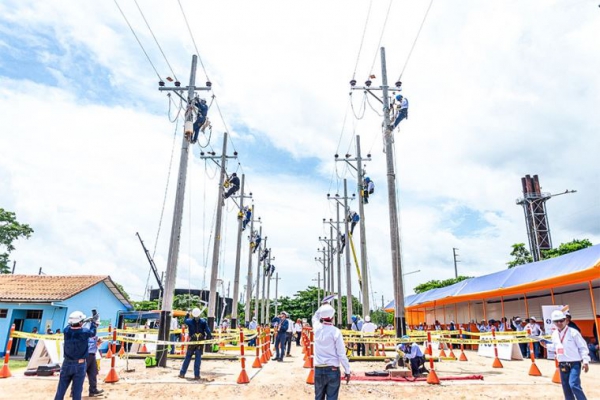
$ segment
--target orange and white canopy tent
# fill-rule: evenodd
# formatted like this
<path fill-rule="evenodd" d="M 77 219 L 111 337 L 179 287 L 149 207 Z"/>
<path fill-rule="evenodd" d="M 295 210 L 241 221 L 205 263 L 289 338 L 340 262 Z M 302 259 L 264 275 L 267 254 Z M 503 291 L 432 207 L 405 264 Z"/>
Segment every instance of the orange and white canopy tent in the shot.
<path fill-rule="evenodd" d="M 494 318 L 531 315 L 536 314 L 541 317 L 541 305 L 570 304 L 572 319 L 590 320 L 591 324 L 600 310 L 596 310 L 596 305 L 600 306 L 600 244 L 558 257 L 522 265 L 479 277 L 469 279 L 450 286 L 431 290 L 426 292 L 405 297 L 405 314 L 410 323 L 427 322 L 434 317 L 444 323 L 452 321 L 466 323 L 473 319 Z M 394 301 L 384 307 L 387 312 L 394 312 Z"/>

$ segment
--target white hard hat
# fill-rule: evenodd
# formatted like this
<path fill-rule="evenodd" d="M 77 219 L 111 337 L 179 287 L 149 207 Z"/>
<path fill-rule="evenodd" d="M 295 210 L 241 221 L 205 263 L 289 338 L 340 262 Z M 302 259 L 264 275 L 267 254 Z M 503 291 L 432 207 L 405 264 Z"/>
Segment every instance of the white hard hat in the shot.
<path fill-rule="evenodd" d="M 335 314 L 335 310 L 331 305 L 327 304 L 323 305 L 319 308 L 319 311 L 321 318 L 333 318 L 334 314 Z"/>
<path fill-rule="evenodd" d="M 85 321 L 86 317 L 81 311 L 74 311 L 69 315 L 68 322 L 69 325 L 75 325 L 80 324 L 84 319 Z"/>
<path fill-rule="evenodd" d="M 556 310 L 552 312 L 551 316 L 551 320 L 554 321 L 562 320 L 566 318 L 565 314 L 563 312 L 559 310 Z"/>
<path fill-rule="evenodd" d="M 371 320 L 370 316 L 368 315 L 364 317 L 364 319 L 366 322 L 370 322 Z"/>
<path fill-rule="evenodd" d="M 193 309 L 191 314 L 194 318 L 198 318 L 201 314 L 201 313 L 200 309 L 196 307 L 196 308 Z"/>

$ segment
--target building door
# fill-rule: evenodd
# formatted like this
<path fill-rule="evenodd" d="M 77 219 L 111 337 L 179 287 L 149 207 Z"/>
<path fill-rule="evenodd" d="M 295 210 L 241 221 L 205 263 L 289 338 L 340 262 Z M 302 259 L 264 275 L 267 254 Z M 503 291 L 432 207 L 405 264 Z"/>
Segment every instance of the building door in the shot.
<path fill-rule="evenodd" d="M 10 353 L 11 356 L 18 355 L 18 351 L 21 340 L 21 338 L 14 338 Z M 15 331 L 22 331 L 23 329 L 24 319 L 15 319 L 13 322 L 15 326 Z"/>

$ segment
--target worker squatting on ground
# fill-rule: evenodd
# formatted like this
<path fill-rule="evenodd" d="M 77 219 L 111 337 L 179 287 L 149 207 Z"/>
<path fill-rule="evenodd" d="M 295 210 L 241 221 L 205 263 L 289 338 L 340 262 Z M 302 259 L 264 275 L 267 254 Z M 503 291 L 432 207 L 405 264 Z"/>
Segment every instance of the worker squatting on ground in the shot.
<path fill-rule="evenodd" d="M 363 201 L 364 204 L 368 204 L 369 195 L 374 193 L 374 183 L 369 177 L 365 177 L 364 181 L 363 182 L 363 187 L 362 191 Z"/>
<path fill-rule="evenodd" d="M 240 186 L 240 180 L 236 173 L 234 172 L 224 184 L 225 188 L 230 188 L 223 195 L 224 199 L 228 198 L 239 190 Z"/>
<path fill-rule="evenodd" d="M 413 377 L 417 377 L 425 373 L 429 372 L 425 367 L 425 357 L 420 348 L 416 343 L 405 343 L 396 345 L 396 357 L 394 361 L 386 365 L 386 369 L 393 369 L 400 365 L 404 366 L 405 364 L 409 362 Z M 407 336 L 402 338 L 409 338 Z"/>
<path fill-rule="evenodd" d="M 208 106 L 205 99 L 196 98 L 194 104 L 198 110 L 196 119 L 193 125 L 193 131 L 194 131 L 191 143 L 196 143 L 200 130 L 204 131 L 207 120 Z"/>
<path fill-rule="evenodd" d="M 86 316 L 80 311 L 75 311 L 69 315 L 68 324 L 64 329 L 64 358 L 61 369 L 58 387 L 54 400 L 63 400 L 69 386 L 72 382 L 72 395 L 74 400 L 80 400 L 82 396 L 83 385 L 86 374 L 88 353 L 88 340 L 96 336 L 97 321 L 90 320 L 86 320 Z M 84 322 L 90 322 L 89 328 L 84 326 Z"/>
<path fill-rule="evenodd" d="M 324 400 L 322 399 L 334 400 L 338 398 L 341 380 L 340 365 L 344 367 L 346 383 L 350 381 L 350 366 L 346 354 L 346 350 L 343 338 L 339 329 L 333 325 L 333 318 L 336 310 L 329 304 L 323 304 L 315 313 L 312 318 L 312 324 L 314 332 L 314 376 L 315 400 Z"/>
<path fill-rule="evenodd" d="M 193 342 L 212 339 L 212 334 L 205 319 L 200 317 L 201 312 L 199 308 L 193 308 L 190 319 L 188 315 L 184 321 L 188 328 L 188 333 L 191 341 Z M 194 344 L 192 345 L 188 345 L 186 355 L 179 374 L 179 378 L 184 378 L 191 360 L 192 356 L 195 356 L 194 365 L 194 380 L 200 380 L 200 372 L 201 358 L 203 351 L 203 344 Z"/>
<path fill-rule="evenodd" d="M 582 389 L 580 377 L 582 368 L 587 373 L 589 369 L 589 360 L 590 362 L 588 347 L 580 332 L 567 326 L 566 317 L 564 313 L 560 310 L 556 310 L 551 313 L 551 318 L 557 329 L 553 331 L 550 344 L 543 340 L 540 343 L 549 350 L 555 352 L 559 363 L 559 367 L 561 382 L 565 399 L 570 400 L 578 399 L 576 400 L 587 399 Z"/>

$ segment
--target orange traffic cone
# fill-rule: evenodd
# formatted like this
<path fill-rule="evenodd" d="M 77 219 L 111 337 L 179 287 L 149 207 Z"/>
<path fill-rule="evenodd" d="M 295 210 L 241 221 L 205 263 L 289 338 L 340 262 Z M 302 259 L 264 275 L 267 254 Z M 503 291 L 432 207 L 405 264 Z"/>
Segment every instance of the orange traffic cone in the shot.
<path fill-rule="evenodd" d="M 118 356 L 121 358 L 125 355 L 124 344 L 123 342 L 118 353 Z"/>
<path fill-rule="evenodd" d="M 239 384 L 246 384 L 250 382 L 249 378 L 246 371 L 245 364 L 246 366 L 245 360 L 246 362 L 244 343 L 244 334 L 242 330 L 240 330 L 240 345 L 241 367 L 241 372 L 237 380 L 238 385 Z"/>
<path fill-rule="evenodd" d="M 309 384 L 313 384 L 314 386 L 314 369 L 311 368 L 311 369 L 307 378 L 306 383 Z"/>
<path fill-rule="evenodd" d="M 456 359 L 456 357 L 454 353 L 453 354 L 453 350 L 451 347 L 450 350 L 448 354 L 448 358 L 449 357 L 453 359 Z"/>
<path fill-rule="evenodd" d="M 15 324 L 12 324 L 10 331 L 5 354 L 4 361 L 2 368 L 0 370 L 0 378 L 7 378 L 12 376 L 8 366 L 11 348 L 12 346 L 13 339 L 12 337 L 15 330 Z"/>
<path fill-rule="evenodd" d="M 382 355 L 380 353 L 379 350 L 379 346 L 376 342 L 374 345 L 375 345 L 375 350 L 376 348 L 375 355 L 376 356 L 378 357 Z"/>
<path fill-rule="evenodd" d="M 542 376 L 541 372 L 535 363 L 532 363 L 529 370 L 529 375 L 532 376 Z"/>
<path fill-rule="evenodd" d="M 555 371 L 552 380 L 553 383 L 561 384 L 561 379 L 559 369 L 558 362 L 556 358 L 555 361 L 555 367 L 556 365 Z"/>
<path fill-rule="evenodd" d="M 109 359 L 113 357 L 113 353 L 111 349 L 111 347 L 112 347 L 110 343 L 109 342 L 108 349 L 108 350 L 105 355 L 105 358 Z"/>
<path fill-rule="evenodd" d="M 498 357 L 495 357 L 492 366 L 494 368 L 503 368 L 503 364 L 501 362 Z"/>
<path fill-rule="evenodd" d="M 468 361 L 468 360 L 464 352 L 465 351 L 461 351 L 461 353 L 458 360 L 461 361 Z"/>
<path fill-rule="evenodd" d="M 447 356 L 443 348 L 440 351 L 439 355 L 437 356 L 440 357 L 447 357 Z"/>
<path fill-rule="evenodd" d="M 434 369 L 430 369 L 429 373 L 427 377 L 427 383 L 430 384 L 440 384 L 440 381 Z"/>

